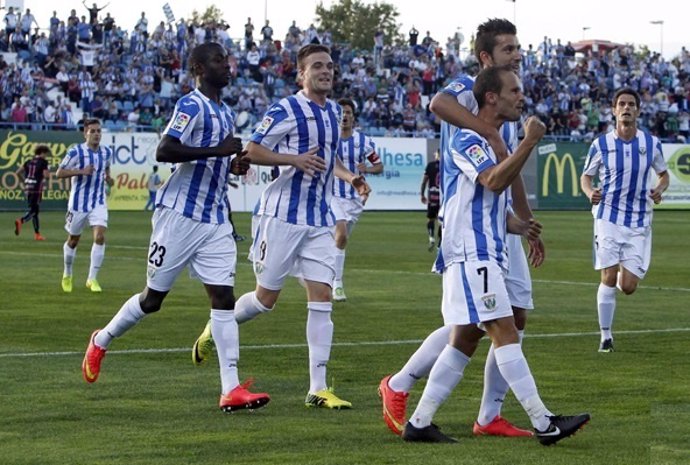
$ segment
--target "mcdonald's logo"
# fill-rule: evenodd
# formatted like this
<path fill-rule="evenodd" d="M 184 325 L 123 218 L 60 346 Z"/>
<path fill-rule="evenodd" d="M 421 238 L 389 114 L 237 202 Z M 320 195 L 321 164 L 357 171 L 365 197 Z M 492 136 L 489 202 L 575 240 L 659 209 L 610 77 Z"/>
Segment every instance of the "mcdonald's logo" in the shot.
<path fill-rule="evenodd" d="M 558 153 L 552 152 L 548 156 L 544 164 L 542 182 L 542 196 L 547 197 L 549 193 L 549 179 L 552 162 L 555 166 L 556 172 L 556 182 L 557 194 L 564 194 L 564 187 L 565 169 L 567 165 L 570 169 L 571 191 L 572 198 L 579 195 L 578 182 L 578 175 L 575 162 L 571 154 L 566 152 L 560 159 Z"/>

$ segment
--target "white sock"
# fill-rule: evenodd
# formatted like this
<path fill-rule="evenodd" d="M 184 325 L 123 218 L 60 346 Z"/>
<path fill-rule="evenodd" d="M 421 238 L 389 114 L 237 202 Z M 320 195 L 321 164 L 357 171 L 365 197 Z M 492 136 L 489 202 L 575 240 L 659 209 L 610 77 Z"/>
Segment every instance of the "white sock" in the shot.
<path fill-rule="evenodd" d="M 417 428 L 422 428 L 430 425 L 434 415 L 442 403 L 446 400 L 458 383 L 462 378 L 465 367 L 471 359 L 457 349 L 452 346 L 447 344 L 440 354 L 430 373 L 428 381 L 416 410 L 410 418 L 410 422 Z"/>
<path fill-rule="evenodd" d="M 533 427 L 542 431 L 549 427 L 550 421 L 547 417 L 552 415 L 540 399 L 535 382 L 521 348 L 520 344 L 509 344 L 495 349 L 494 354 L 501 374 L 508 383 L 515 396 L 529 416 Z"/>
<path fill-rule="evenodd" d="M 211 319 L 211 330 L 218 356 L 220 371 L 222 393 L 227 394 L 239 385 L 238 370 L 237 366 L 239 358 L 239 334 L 238 325 L 235 319 L 235 314 L 233 310 L 223 310 L 211 309 L 210 315 Z"/>
<path fill-rule="evenodd" d="M 335 257 L 336 261 L 335 268 L 335 281 L 340 283 L 342 287 L 343 276 L 344 272 L 345 254 L 345 250 L 340 248 L 336 247 L 336 252 Z"/>
<path fill-rule="evenodd" d="M 331 319 L 332 303 L 328 302 L 308 302 L 308 316 L 306 328 L 306 332 L 309 351 L 309 362 L 310 382 L 309 393 L 313 394 L 319 391 L 327 388 L 326 375 L 327 364 L 329 360 L 332 342 L 334 325 Z"/>
<path fill-rule="evenodd" d="M 389 381 L 389 386 L 392 390 L 400 392 L 409 392 L 417 381 L 429 375 L 430 372 L 439 355 L 448 343 L 451 329 L 450 325 L 438 328 L 427 337 L 399 372 L 392 376 Z"/>
<path fill-rule="evenodd" d="M 126 301 L 120 309 L 107 325 L 95 336 L 94 342 L 101 348 L 107 348 L 114 338 L 122 336 L 127 331 L 141 321 L 147 315 L 141 310 L 140 299 L 140 294 L 136 294 Z"/>
<path fill-rule="evenodd" d="M 272 309 L 265 306 L 258 300 L 254 291 L 242 295 L 236 302 L 234 311 L 236 323 L 240 324 L 253 319 L 262 313 L 270 312 Z"/>
<path fill-rule="evenodd" d="M 73 264 L 76 254 L 76 247 L 73 249 L 68 246 L 66 241 L 63 246 L 64 267 L 63 276 L 72 276 L 73 272 Z"/>
<path fill-rule="evenodd" d="M 91 251 L 90 265 L 88 279 L 91 280 L 95 280 L 103 262 L 105 250 L 105 244 L 100 245 L 95 243 L 93 243 Z"/>
<path fill-rule="evenodd" d="M 611 329 L 615 311 L 616 301 L 616 287 L 609 287 L 602 283 L 600 283 L 597 294 L 597 304 L 599 324 L 601 333 L 601 341 L 608 339 L 612 339 L 612 334 Z"/>
<path fill-rule="evenodd" d="M 509 385 L 505 380 L 501 374 L 497 364 L 494 352 L 496 348 L 491 344 L 485 365 L 483 394 L 477 421 L 481 426 L 485 426 L 500 414 L 504 400 L 509 389 Z M 518 331 L 520 345 L 524 336 L 524 331 Z"/>

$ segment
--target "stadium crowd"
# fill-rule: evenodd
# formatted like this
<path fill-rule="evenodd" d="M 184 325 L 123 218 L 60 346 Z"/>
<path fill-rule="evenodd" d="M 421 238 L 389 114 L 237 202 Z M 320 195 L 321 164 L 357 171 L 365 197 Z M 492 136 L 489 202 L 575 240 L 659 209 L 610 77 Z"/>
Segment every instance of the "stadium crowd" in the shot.
<path fill-rule="evenodd" d="M 407 44 L 388 45 L 381 30 L 374 34 L 372 50 L 355 50 L 347 44 L 333 44 L 331 32 L 318 30 L 313 24 L 303 30 L 294 23 L 280 41 L 267 20 L 258 32 L 250 17 L 243 27 L 244 36 L 236 40 L 229 35 L 229 24 L 203 23 L 181 19 L 175 23 L 150 26 L 145 11 L 130 31 L 94 4 L 84 16 L 72 9 L 66 20 L 54 12 L 47 29 L 41 29 L 28 8 L 22 15 L 10 7 L 4 17 L 5 28 L 0 33 L 0 121 L 15 123 L 47 123 L 75 127 L 75 106 L 84 113 L 102 119 L 106 128 L 114 130 L 159 130 L 170 116 L 176 99 L 193 89 L 193 81 L 186 68 L 186 53 L 196 44 L 211 40 L 224 44 L 230 55 L 233 83 L 224 90 L 224 99 L 237 111 L 242 128 L 250 131 L 271 103 L 296 91 L 296 52 L 304 43 L 319 42 L 331 47 L 336 68 L 335 96 L 352 98 L 358 105 L 360 126 L 371 135 L 433 137 L 439 132 L 439 123 L 428 109 L 429 98 L 458 73 L 477 73 L 477 58 L 460 49 L 458 37 L 449 37 L 444 45 L 427 31 L 420 41 L 417 29 L 410 30 Z M 570 141 L 588 140 L 613 126 L 609 103 L 615 89 L 628 85 L 642 94 L 641 126 L 666 140 L 686 140 L 690 132 L 690 54 L 684 47 L 680 55 L 669 62 L 656 53 L 641 53 L 628 46 L 577 53 L 570 42 L 563 44 L 545 37 L 543 43 L 524 47 L 522 75 L 528 113 L 538 115 L 547 125 L 547 133 Z"/>

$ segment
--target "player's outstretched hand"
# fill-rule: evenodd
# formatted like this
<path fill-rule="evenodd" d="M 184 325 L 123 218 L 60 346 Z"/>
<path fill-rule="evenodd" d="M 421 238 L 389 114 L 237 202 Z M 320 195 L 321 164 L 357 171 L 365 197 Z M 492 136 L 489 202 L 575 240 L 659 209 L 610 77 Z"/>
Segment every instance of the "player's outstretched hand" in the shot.
<path fill-rule="evenodd" d="M 296 168 L 303 171 L 310 176 L 317 174 L 326 170 L 325 160 L 317 155 L 319 148 L 315 147 L 304 153 L 296 156 L 292 159 L 293 165 Z"/>
<path fill-rule="evenodd" d="M 596 188 L 594 189 L 593 189 L 591 194 L 590 197 L 590 202 L 594 205 L 598 205 L 600 202 L 602 197 L 602 193 L 601 188 Z M 653 196 L 652 194 L 652 198 L 654 198 Z M 657 202 L 655 201 L 655 203 L 659 203 Z"/>
<path fill-rule="evenodd" d="M 371 191 L 370 187 L 363 176 L 360 175 L 353 178 L 351 184 L 357 191 L 361 199 L 363 204 L 365 204 Z"/>
<path fill-rule="evenodd" d="M 546 131 L 546 126 L 538 117 L 534 116 L 530 116 L 525 122 L 524 126 L 525 138 L 535 144 L 539 142 L 544 135 Z"/>
<path fill-rule="evenodd" d="M 231 173 L 240 176 L 244 175 L 248 172 L 250 165 L 249 159 L 244 156 L 248 153 L 245 151 L 241 151 L 236 157 L 232 159 L 230 169 Z"/>
<path fill-rule="evenodd" d="M 228 156 L 242 152 L 243 148 L 241 139 L 236 137 L 228 136 L 221 142 L 220 146 L 220 150 L 223 156 Z"/>

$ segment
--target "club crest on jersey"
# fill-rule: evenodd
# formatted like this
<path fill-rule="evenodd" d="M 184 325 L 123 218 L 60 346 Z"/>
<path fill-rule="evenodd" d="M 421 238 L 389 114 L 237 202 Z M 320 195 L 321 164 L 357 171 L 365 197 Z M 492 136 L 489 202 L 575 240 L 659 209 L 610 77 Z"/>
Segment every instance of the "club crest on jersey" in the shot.
<path fill-rule="evenodd" d="M 471 161 L 476 165 L 480 165 L 488 160 L 488 155 L 480 145 L 476 144 L 469 148 L 466 152 Z"/>
<path fill-rule="evenodd" d="M 191 120 L 191 116 L 187 114 L 182 112 L 178 112 L 176 117 L 172 124 L 171 129 L 178 132 L 183 132 Z"/>
<path fill-rule="evenodd" d="M 453 92 L 459 93 L 463 90 L 464 90 L 466 86 L 462 83 L 460 82 L 456 82 L 449 85 L 449 90 L 451 90 Z"/>
<path fill-rule="evenodd" d="M 152 266 L 149 266 L 147 269 L 147 274 L 148 278 L 152 278 L 154 277 L 156 273 L 156 269 Z"/>
<path fill-rule="evenodd" d="M 256 131 L 261 134 L 265 135 L 267 131 L 271 126 L 274 120 L 275 119 L 269 116 L 265 116 Z"/>
<path fill-rule="evenodd" d="M 646 155 L 646 151 L 647 151 L 645 147 L 640 147 L 639 149 L 639 153 L 642 155 Z"/>
<path fill-rule="evenodd" d="M 486 295 L 481 298 L 484 303 L 485 307 L 487 311 L 491 311 L 495 310 L 496 306 L 496 301 L 495 294 L 489 294 L 487 295 Z"/>

